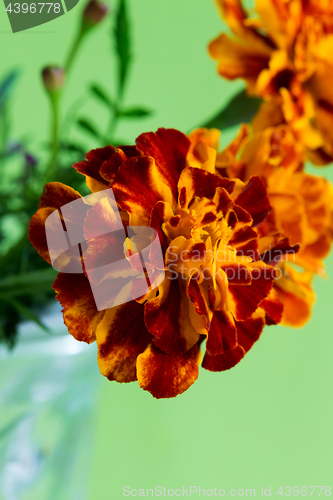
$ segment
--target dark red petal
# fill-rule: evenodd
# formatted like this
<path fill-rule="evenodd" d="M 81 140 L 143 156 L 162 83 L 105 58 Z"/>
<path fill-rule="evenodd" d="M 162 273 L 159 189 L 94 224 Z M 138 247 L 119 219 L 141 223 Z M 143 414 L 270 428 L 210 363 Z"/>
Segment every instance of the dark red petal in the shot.
<path fill-rule="evenodd" d="M 137 380 L 136 369 L 136 362 L 139 355 L 144 352 L 147 346 L 151 340 L 151 336 L 146 327 L 144 321 L 144 310 L 142 305 L 132 301 L 122 305 L 107 310 L 104 317 L 97 330 L 96 336 L 98 347 L 98 362 L 101 373 L 110 380 L 115 380 L 119 382 L 130 382 Z"/>
<path fill-rule="evenodd" d="M 246 286 L 229 284 L 229 292 L 234 302 L 235 308 L 233 312 L 236 319 L 240 321 L 243 321 L 249 318 L 256 310 L 262 301 L 262 300 L 266 298 L 271 290 L 275 277 L 274 269 L 269 267 L 259 267 L 251 270 L 252 283 Z"/>
<path fill-rule="evenodd" d="M 213 316 L 208 334 L 206 346 L 207 352 L 211 355 L 215 356 L 220 354 L 231 349 L 235 348 L 237 344 L 237 340 L 236 329 L 234 322 L 230 314 L 228 315 L 223 311 L 215 310 Z"/>
<path fill-rule="evenodd" d="M 43 189 L 43 193 L 39 200 L 39 208 L 50 207 L 56 208 L 58 209 L 62 206 L 75 200 L 81 198 L 81 195 L 76 191 L 70 187 L 59 182 L 50 182 L 45 185 Z"/>
<path fill-rule="evenodd" d="M 89 277 L 96 285 L 100 280 L 96 277 L 100 275 L 99 268 L 118 261 L 125 261 L 124 246 L 127 234 L 124 228 L 120 229 L 120 218 L 112 209 L 107 199 L 103 199 L 88 209 L 84 222 L 84 236 L 87 241 L 88 247 L 84 254 L 84 261 L 85 269 L 90 270 Z"/>
<path fill-rule="evenodd" d="M 204 357 L 202 364 L 202 367 L 208 370 L 213 372 L 217 372 L 224 371 L 230 369 L 240 362 L 245 355 L 244 349 L 238 344 L 234 349 L 229 350 L 220 355 L 212 356 L 207 352 Z"/>
<path fill-rule="evenodd" d="M 156 398 L 168 398 L 175 397 L 188 389 L 195 381 L 198 377 L 198 366 L 200 355 L 199 345 L 195 344 L 192 348 L 183 354 L 173 355 L 166 354 L 152 344 L 139 356 L 137 362 L 137 369 L 138 381 L 141 388 L 150 392 Z"/>
<path fill-rule="evenodd" d="M 253 261 L 255 261 L 259 260 L 258 244 L 258 240 L 252 240 L 237 249 L 237 256 L 246 256 L 251 257 Z"/>
<path fill-rule="evenodd" d="M 290 243 L 289 237 L 282 237 L 278 236 L 278 242 L 268 250 L 260 255 L 260 259 L 267 264 L 272 266 L 276 266 L 281 261 L 284 256 L 289 254 L 294 255 L 299 251 L 300 246 L 297 244 L 292 246 Z"/>
<path fill-rule="evenodd" d="M 258 340 L 262 332 L 265 325 L 264 317 L 249 318 L 247 321 L 236 322 L 238 344 L 242 346 L 247 353 L 256 341 Z"/>
<path fill-rule="evenodd" d="M 198 168 L 188 167 L 183 170 L 178 184 L 179 194 L 179 203 L 182 208 L 187 208 L 192 200 L 197 196 L 200 197 L 205 197 L 211 200 L 214 196 L 217 188 L 223 188 L 230 194 L 234 188 L 235 182 L 223 177 L 208 172 Z M 227 200 L 225 194 L 218 204 L 224 204 Z"/>
<path fill-rule="evenodd" d="M 140 156 L 141 154 L 134 145 L 122 145 L 117 147 L 117 150 L 122 150 L 125 154 L 127 158 L 130 158 Z"/>
<path fill-rule="evenodd" d="M 227 209 L 231 206 L 233 205 L 233 203 L 226 189 L 222 188 L 217 188 L 216 199 L 215 197 L 216 207 L 216 211 L 217 213 L 221 211 L 225 214 L 227 213 Z"/>
<path fill-rule="evenodd" d="M 190 302 L 186 294 L 185 281 L 181 279 L 170 279 L 170 277 L 166 277 L 164 282 L 165 290 L 157 297 L 148 301 L 145 305 L 145 321 L 148 329 L 154 336 L 154 344 L 168 354 L 176 354 L 183 353 L 192 347 L 199 340 L 199 334 L 194 328 L 190 320 Z"/>
<path fill-rule="evenodd" d="M 235 231 L 229 243 L 237 250 L 237 255 L 244 255 L 251 256 L 255 260 L 259 260 L 258 247 L 258 235 L 256 231 L 252 228 L 248 226 L 243 227 L 237 231 Z"/>
<path fill-rule="evenodd" d="M 125 153 L 120 150 L 111 156 L 111 157 L 104 161 L 100 168 L 100 174 L 107 183 L 110 188 L 119 169 L 123 162 L 127 160 Z"/>
<path fill-rule="evenodd" d="M 258 177 L 253 176 L 249 180 L 242 191 L 235 200 L 235 204 L 239 205 L 243 208 L 252 216 L 253 220 L 253 226 L 260 224 L 267 216 L 270 212 L 271 208 L 267 195 L 266 189 L 264 184 L 262 180 Z"/>
<path fill-rule="evenodd" d="M 116 151 L 113 146 L 106 146 L 106 147 L 95 149 L 87 153 L 86 159 L 80 162 L 75 163 L 73 166 L 78 172 L 86 176 L 87 185 L 93 192 L 98 191 L 109 188 L 109 184 L 100 174 L 100 170 L 104 161 L 108 160 Z"/>
<path fill-rule="evenodd" d="M 202 365 L 206 369 L 212 371 L 223 371 L 234 367 L 245 355 L 259 338 L 265 324 L 263 317 L 258 317 L 256 318 L 249 318 L 248 320 L 241 322 L 235 322 L 237 331 L 237 337 L 238 345 L 233 349 L 226 351 L 222 354 L 216 356 L 212 356 L 206 351 Z"/>
<path fill-rule="evenodd" d="M 265 321 L 267 325 L 277 324 L 281 322 L 283 311 L 283 305 L 281 301 L 277 298 L 275 294 L 271 293 L 267 298 L 263 300 L 260 306 L 265 312 Z M 275 292 L 274 288 L 271 292 Z"/>
<path fill-rule="evenodd" d="M 170 211 L 170 206 L 161 201 L 156 203 L 152 210 L 149 225 L 151 227 L 157 231 L 160 243 L 162 248 L 163 256 L 165 256 L 166 251 L 169 245 L 168 239 L 162 229 L 162 225 L 170 216 L 169 209 Z M 151 262 L 154 262 L 154 256 L 150 255 Z"/>
<path fill-rule="evenodd" d="M 237 220 L 240 222 L 247 223 L 251 222 L 251 215 L 245 210 L 239 206 L 238 206 L 235 204 L 233 208 L 234 211 L 237 217 Z"/>
<path fill-rule="evenodd" d="M 145 155 L 153 157 L 156 163 L 157 168 L 164 179 L 164 182 L 169 185 L 174 199 L 177 200 L 177 185 L 181 172 L 185 168 L 187 155 L 190 145 L 190 141 L 187 136 L 177 130 L 160 128 L 156 133 L 145 133 L 140 135 L 136 140 L 136 148 Z"/>
<path fill-rule="evenodd" d="M 98 311 L 94 299 L 88 279 L 82 274 L 70 274 L 60 272 L 54 282 L 52 287 L 57 293 L 56 297 L 62 306 L 64 322 L 67 327 L 70 334 L 77 340 L 89 343 L 94 341 L 97 326 L 104 316 L 104 311 Z"/>
<path fill-rule="evenodd" d="M 46 262 L 51 263 L 46 236 L 45 226 L 45 222 L 49 215 L 55 211 L 56 209 L 50 207 L 39 209 L 33 216 L 30 221 L 28 232 L 28 236 L 29 240 L 34 247 L 38 253 Z"/>
<path fill-rule="evenodd" d="M 102 236 L 106 236 L 110 233 L 114 232 L 121 231 L 124 236 L 122 243 L 126 237 L 126 232 L 119 214 L 110 204 L 108 198 L 103 198 L 92 206 L 87 206 L 88 210 L 85 214 L 84 225 L 84 236 L 86 240 L 90 240 L 100 235 Z"/>
<path fill-rule="evenodd" d="M 136 157 L 129 159 L 123 163 L 118 172 L 114 183 L 112 187 L 116 199 L 122 210 L 130 214 L 135 221 L 132 220 L 132 225 L 148 225 L 149 223 L 151 212 L 155 204 L 159 201 L 163 201 L 162 195 L 159 193 L 159 189 L 164 187 L 161 184 L 161 178 L 157 176 L 156 166 L 152 157 Z"/>
<path fill-rule="evenodd" d="M 250 285 L 252 281 L 251 273 L 249 268 L 242 264 L 235 263 L 229 262 L 221 263 L 220 267 L 226 274 L 229 284 L 236 285 Z"/>
<path fill-rule="evenodd" d="M 204 292 L 201 287 L 196 280 L 192 278 L 189 282 L 187 288 L 186 292 L 189 299 L 190 299 L 194 306 L 196 313 L 200 315 L 205 317 L 207 332 L 210 327 L 210 320 L 207 302 L 209 299 L 208 297 L 205 301 L 203 294 Z M 208 291 L 208 295 L 209 297 L 209 289 Z"/>

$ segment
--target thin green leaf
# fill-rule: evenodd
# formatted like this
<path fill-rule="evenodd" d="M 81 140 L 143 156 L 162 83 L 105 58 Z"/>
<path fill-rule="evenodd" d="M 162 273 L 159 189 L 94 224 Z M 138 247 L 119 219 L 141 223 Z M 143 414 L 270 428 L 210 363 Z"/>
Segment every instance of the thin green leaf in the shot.
<path fill-rule="evenodd" d="M 15 69 L 16 70 L 13 70 L 4 78 L 0 84 L 0 112 L 3 105 L 8 98 L 15 82 L 16 82 L 17 78 L 19 74 L 19 71 Z"/>
<path fill-rule="evenodd" d="M 96 97 L 110 108 L 114 109 L 115 105 L 112 100 L 107 94 L 99 85 L 95 84 L 91 85 L 90 90 L 95 97 Z"/>
<path fill-rule="evenodd" d="M 17 275 L 15 275 L 0 279 L 0 296 L 5 298 L 6 297 L 22 296 L 26 294 L 30 295 L 38 294 L 50 290 L 53 282 L 57 276 L 57 272 L 52 268 L 48 268 Z"/>
<path fill-rule="evenodd" d="M 141 108 L 137 107 L 139 108 L 130 108 L 126 110 L 124 110 L 119 113 L 121 117 L 128 118 L 144 118 L 152 115 L 152 111 L 148 109 Z"/>
<path fill-rule="evenodd" d="M 6 302 L 9 304 L 16 310 L 18 314 L 20 314 L 24 319 L 32 321 L 42 328 L 44 330 L 48 332 L 50 331 L 48 327 L 42 323 L 42 322 L 34 312 L 28 307 L 21 302 L 17 300 L 10 298 L 9 300 L 7 297 Z"/>
<path fill-rule="evenodd" d="M 85 153 L 85 152 L 84 148 L 80 145 L 73 143 L 66 143 L 62 142 L 61 144 L 60 142 L 60 149 L 71 152 L 80 153 L 83 157 Z"/>
<path fill-rule="evenodd" d="M 210 120 L 200 127 L 212 128 L 216 128 L 220 130 L 223 130 L 239 124 L 243 122 L 247 123 L 251 121 L 251 120 L 258 110 L 262 100 L 258 98 L 249 97 L 244 89 L 231 99 L 231 100 L 223 110 Z"/>
<path fill-rule="evenodd" d="M 78 121 L 77 122 L 80 127 L 94 137 L 98 139 L 101 139 L 101 135 L 93 124 L 86 119 L 78 119 Z"/>
<path fill-rule="evenodd" d="M 126 0 L 119 0 L 118 9 L 116 13 L 116 22 L 114 32 L 116 50 L 118 58 L 119 70 L 119 96 L 120 98 L 124 88 L 125 81 L 127 76 L 130 63 L 131 59 L 131 50 L 130 31 L 128 19 L 127 12 Z"/>

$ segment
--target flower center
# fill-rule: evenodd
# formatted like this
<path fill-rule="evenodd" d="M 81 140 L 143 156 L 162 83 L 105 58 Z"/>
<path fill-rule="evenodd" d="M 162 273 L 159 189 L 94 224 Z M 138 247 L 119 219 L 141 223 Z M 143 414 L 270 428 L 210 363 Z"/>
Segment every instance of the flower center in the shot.
<path fill-rule="evenodd" d="M 232 228 L 229 227 L 222 213 L 216 211 L 217 207 L 215 203 L 207 198 L 203 197 L 195 197 L 190 204 L 188 208 L 183 209 L 178 206 L 175 215 L 162 225 L 163 231 L 170 242 L 180 236 L 199 242 L 206 242 L 209 237 L 213 248 L 218 240 L 223 240 L 223 244 L 228 244 L 233 232 Z"/>

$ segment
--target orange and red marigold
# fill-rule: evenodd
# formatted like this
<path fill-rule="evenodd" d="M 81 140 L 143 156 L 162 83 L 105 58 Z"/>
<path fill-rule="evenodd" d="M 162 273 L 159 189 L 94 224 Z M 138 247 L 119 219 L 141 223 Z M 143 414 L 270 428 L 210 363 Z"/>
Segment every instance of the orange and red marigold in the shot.
<path fill-rule="evenodd" d="M 230 80 L 241 78 L 246 81 L 248 93 L 264 98 L 264 102 L 254 120 L 254 126 L 257 131 L 285 123 L 291 126 L 298 139 L 307 152 L 309 158 L 314 164 L 323 165 L 331 162 L 333 157 L 333 101 L 331 87 L 333 71 L 333 2 L 324 0 L 256 0 L 253 17 L 246 11 L 241 0 L 215 0 L 234 36 L 223 33 L 210 43 L 209 50 L 211 57 L 218 61 L 218 72 L 224 77 Z"/>
<path fill-rule="evenodd" d="M 63 309 L 64 321 L 70 333 L 78 340 L 89 343 L 97 340 L 100 372 L 111 380 L 122 382 L 138 381 L 140 386 L 157 398 L 174 397 L 188 389 L 197 378 L 201 354 L 200 345 L 206 338 L 206 349 L 201 366 L 212 371 L 223 371 L 236 365 L 259 338 L 265 324 L 276 324 L 281 320 L 282 306 L 273 289 L 275 270 L 285 252 L 298 250 L 298 244 L 291 247 L 288 239 L 277 232 L 267 245 L 257 228 L 268 218 L 271 208 L 264 183 L 255 175 L 244 182 L 238 179 L 231 180 L 215 173 L 216 150 L 201 141 L 194 151 L 189 138 L 180 132 L 172 129 L 160 129 L 156 132 L 139 135 L 135 146 L 107 147 L 90 151 L 85 160 L 74 165 L 75 170 L 86 176 L 86 183 L 92 192 L 112 188 L 124 226 L 149 226 L 157 231 L 163 252 L 165 278 L 159 286 L 138 299 L 101 311 L 97 310 L 88 278 L 85 274 L 59 273 L 53 285 Z M 32 217 L 29 229 L 29 239 L 41 256 L 50 263 L 45 230 L 45 221 L 50 214 L 64 205 L 80 198 L 80 194 L 67 186 L 54 182 L 46 185 L 36 214 Z M 107 233 L 96 243 L 91 226 L 96 217 L 112 230 L 112 221 L 104 204 L 98 203 L 87 211 L 84 228 L 87 245 L 83 251 L 98 263 L 98 252 L 107 252 L 113 241 Z M 153 254 L 148 272 L 152 283 L 158 270 Z M 122 247 L 122 259 L 127 256 Z"/>

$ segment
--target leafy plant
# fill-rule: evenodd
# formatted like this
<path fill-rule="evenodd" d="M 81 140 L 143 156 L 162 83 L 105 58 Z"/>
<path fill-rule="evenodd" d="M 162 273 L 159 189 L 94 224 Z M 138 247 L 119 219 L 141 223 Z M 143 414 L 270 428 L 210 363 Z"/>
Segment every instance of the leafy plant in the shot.
<path fill-rule="evenodd" d="M 57 272 L 49 268 L 29 243 L 27 235 L 29 220 L 36 210 L 45 182 L 56 180 L 70 185 L 83 194 L 87 192 L 83 177 L 78 175 L 71 165 L 84 157 L 85 152 L 97 144 L 102 147 L 108 144 L 118 145 L 128 142 L 117 140 L 116 135 L 120 120 L 141 120 L 152 115 L 153 111 L 144 105 L 124 106 L 127 85 L 133 60 L 131 28 L 126 0 L 119 0 L 114 17 L 114 25 L 110 30 L 112 50 L 110 55 L 116 57 L 118 70 L 112 88 L 106 89 L 98 82 L 91 82 L 85 96 L 79 97 L 63 115 L 62 96 L 67 86 L 62 84 L 55 94 L 47 87 L 51 100 L 50 137 L 48 142 L 40 143 L 38 151 L 32 151 L 29 142 L 23 137 L 11 137 L 11 125 L 10 102 L 13 97 L 16 83 L 21 75 L 18 69 L 14 69 L 0 79 L 0 171 L 2 178 L 0 192 L 0 341 L 12 348 L 17 340 L 17 327 L 21 320 L 32 320 L 40 327 L 46 329 L 40 319 L 40 312 L 45 304 L 55 295 L 51 287 Z M 217 115 L 206 123 L 205 127 L 215 127 L 222 130 L 244 121 L 249 121 L 259 107 L 260 99 L 249 98 L 243 90 Z M 95 1 L 87 4 L 76 36 L 68 52 L 67 58 L 63 66 L 68 78 L 76 56 L 86 35 L 106 15 L 106 6 Z M 92 119 L 82 114 L 80 108 L 90 99 L 107 110 L 109 120 L 104 125 L 95 123 Z M 71 140 L 72 126 L 82 133 L 82 140 Z M 97 6 L 100 18 L 92 16 L 91 9 Z M 40 159 L 45 157 L 45 151 L 48 156 L 45 161 Z"/>

